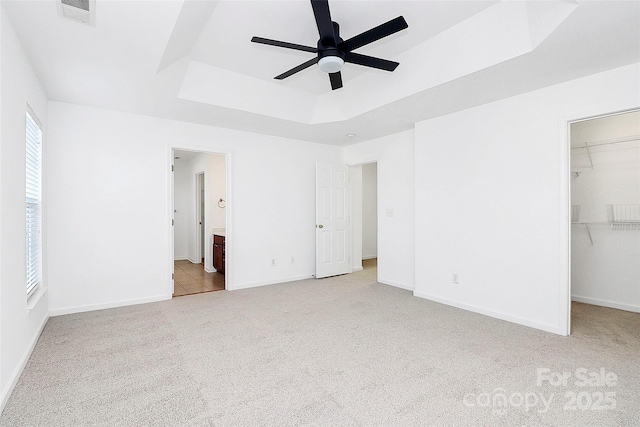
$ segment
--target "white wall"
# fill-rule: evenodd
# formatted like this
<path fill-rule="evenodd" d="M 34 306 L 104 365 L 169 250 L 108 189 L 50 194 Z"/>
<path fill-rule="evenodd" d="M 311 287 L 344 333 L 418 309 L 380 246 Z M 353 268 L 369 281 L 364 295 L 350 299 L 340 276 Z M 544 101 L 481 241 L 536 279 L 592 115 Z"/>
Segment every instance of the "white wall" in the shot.
<path fill-rule="evenodd" d="M 221 206 L 226 206 L 226 161 L 225 156 L 219 155 L 208 155 L 209 182 L 208 186 L 209 194 L 209 204 L 210 210 L 208 213 L 210 224 L 210 228 L 206 230 L 211 233 L 211 229 L 226 229 L 226 208 L 219 207 L 218 203 L 221 198 L 225 201 Z"/>
<path fill-rule="evenodd" d="M 572 226 L 572 298 L 577 301 L 640 312 L 640 230 L 614 230 L 609 227 L 597 226 L 589 227 L 594 242 L 592 247 L 585 226 Z M 580 176 L 571 176 L 572 204 L 581 205 L 580 222 L 606 223 L 609 219 L 607 204 L 640 204 L 640 142 L 636 141 L 590 148 L 594 168 L 590 168 L 585 149 L 571 150 L 572 170 L 580 170 Z M 640 111 L 576 123 L 571 126 L 571 138 L 573 146 L 616 138 L 640 135 Z"/>
<path fill-rule="evenodd" d="M 378 188 L 378 282 L 412 290 L 414 286 L 414 274 L 415 262 L 413 254 L 414 240 L 414 169 L 413 165 L 414 147 L 414 133 L 412 130 L 352 145 L 344 148 L 344 162 L 351 165 L 377 162 Z"/>
<path fill-rule="evenodd" d="M 235 289 L 309 277 L 313 274 L 315 263 L 315 161 L 341 163 L 341 148 L 274 137 L 54 102 L 50 102 L 49 210 L 50 300 L 52 315 L 171 298 L 171 266 L 169 190 L 170 182 L 171 147 L 228 154 L 227 168 L 232 179 L 227 188 L 227 232 L 231 242 L 227 249 L 227 289 Z M 275 267 L 269 266 L 272 258 L 278 259 Z M 296 263 L 287 262 L 295 255 Z"/>
<path fill-rule="evenodd" d="M 190 190 L 190 177 L 188 165 L 190 161 L 181 159 L 174 159 L 174 219 L 175 223 L 174 228 L 174 259 L 179 260 L 183 260 L 188 259 L 188 236 L 189 212 L 192 196 Z"/>
<path fill-rule="evenodd" d="M 1 119 L 0 124 L 0 322 L 0 412 L 6 403 L 48 318 L 47 275 L 47 257 L 44 258 L 42 289 L 27 302 L 26 293 L 25 252 L 25 114 L 28 103 L 43 125 L 43 168 L 47 166 L 48 139 L 47 134 L 47 98 L 32 69 L 9 21 L 0 6 L 0 64 Z M 46 222 L 47 208 L 45 199 L 43 206 L 43 240 L 46 245 Z M 46 179 L 43 185 L 43 199 L 47 196 Z"/>
<path fill-rule="evenodd" d="M 369 259 L 377 257 L 377 168 L 377 163 L 362 164 L 362 259 Z"/>
<path fill-rule="evenodd" d="M 416 196 L 415 295 L 560 334 L 568 333 L 569 203 L 567 121 L 637 107 L 640 103 L 640 67 L 635 64 L 415 124 L 415 160 Z M 460 284 L 452 284 L 453 272 L 459 274 Z"/>

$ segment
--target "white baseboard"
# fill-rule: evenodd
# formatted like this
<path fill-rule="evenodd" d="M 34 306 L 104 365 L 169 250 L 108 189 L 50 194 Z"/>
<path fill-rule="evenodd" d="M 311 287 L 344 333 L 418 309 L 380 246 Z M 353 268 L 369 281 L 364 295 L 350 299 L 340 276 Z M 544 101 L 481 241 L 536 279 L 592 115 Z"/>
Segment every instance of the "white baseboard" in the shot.
<path fill-rule="evenodd" d="M 380 278 L 378 278 L 378 282 L 386 285 L 395 287 L 411 291 L 414 291 L 415 287 L 413 286 L 403 284 L 384 279 Z"/>
<path fill-rule="evenodd" d="M 188 260 L 188 257 L 174 257 L 174 261 L 177 261 Z"/>
<path fill-rule="evenodd" d="M 160 301 L 169 300 L 173 297 L 170 295 L 161 295 L 152 297 L 119 301 L 108 303 L 94 304 L 82 306 L 70 307 L 50 310 L 50 314 L 52 317 L 57 316 L 92 311 L 113 308 L 135 305 Z"/>
<path fill-rule="evenodd" d="M 566 336 L 566 332 L 557 326 L 538 322 L 498 312 L 467 304 L 457 301 L 434 296 L 426 293 L 414 291 L 414 296 L 440 303 L 487 316 L 502 320 L 537 329 L 556 334 Z"/>
<path fill-rule="evenodd" d="M 46 315 L 36 333 L 32 338 L 27 349 L 21 358 L 16 368 L 10 378 L 0 397 L 0 414 L 2 413 L 27 363 L 48 320 L 50 316 Z"/>
<path fill-rule="evenodd" d="M 246 289 L 251 288 L 264 286 L 302 280 L 309 279 L 315 277 L 312 275 L 303 275 L 305 276 L 300 276 L 280 279 L 271 281 L 261 282 L 257 282 L 238 284 L 232 286 L 228 286 L 227 289 L 231 291 L 234 290 Z"/>
<path fill-rule="evenodd" d="M 208 269 L 210 268 L 204 267 L 204 271 L 208 273 L 218 272 L 217 271 L 215 268 Z"/>
<path fill-rule="evenodd" d="M 572 301 L 611 308 L 627 311 L 631 312 L 640 313 L 640 306 L 637 306 L 599 299 L 584 297 L 576 295 L 572 295 Z"/>
<path fill-rule="evenodd" d="M 365 256 L 363 254 L 362 259 L 362 260 L 375 259 L 377 258 L 377 255 L 373 255 Z"/>
<path fill-rule="evenodd" d="M 362 271 L 363 269 L 363 267 L 361 266 L 357 267 L 352 267 L 352 272 Z"/>
<path fill-rule="evenodd" d="M 199 264 L 202 262 L 200 261 L 196 261 L 188 257 L 188 258 L 185 259 L 187 260 L 194 264 Z"/>

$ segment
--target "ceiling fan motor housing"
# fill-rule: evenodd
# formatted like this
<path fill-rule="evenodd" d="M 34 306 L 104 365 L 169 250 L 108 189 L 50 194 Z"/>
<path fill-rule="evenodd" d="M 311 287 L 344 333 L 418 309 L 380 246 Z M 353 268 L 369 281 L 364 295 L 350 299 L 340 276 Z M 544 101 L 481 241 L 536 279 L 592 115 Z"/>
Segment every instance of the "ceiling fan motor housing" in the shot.
<path fill-rule="evenodd" d="M 334 39 L 322 38 L 318 41 L 317 45 L 318 53 L 318 59 L 330 56 L 335 56 L 340 58 L 344 61 L 345 53 L 338 47 L 343 43 L 343 39 L 339 36 L 339 25 L 336 21 L 332 21 L 335 38 Z"/>
<path fill-rule="evenodd" d="M 344 64 L 345 52 L 338 48 L 343 41 L 343 39 L 339 37 L 339 23 L 332 21 L 334 36 L 334 39 L 326 38 L 319 39 L 317 44 L 318 52 L 318 65 L 321 70 L 328 73 L 334 73 L 339 72 Z"/>
<path fill-rule="evenodd" d="M 344 52 L 337 48 L 331 48 L 319 49 L 318 52 L 318 58 L 319 60 L 325 57 L 338 57 L 344 60 L 345 56 Z"/>

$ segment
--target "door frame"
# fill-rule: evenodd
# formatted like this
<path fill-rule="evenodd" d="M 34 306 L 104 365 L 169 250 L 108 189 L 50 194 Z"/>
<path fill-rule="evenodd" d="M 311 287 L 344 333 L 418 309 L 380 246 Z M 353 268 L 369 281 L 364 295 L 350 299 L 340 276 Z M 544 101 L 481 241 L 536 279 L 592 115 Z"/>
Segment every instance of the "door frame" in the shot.
<path fill-rule="evenodd" d="M 378 159 L 371 160 L 355 163 L 349 163 L 345 164 L 349 167 L 350 177 L 350 187 L 351 185 L 351 172 L 353 167 L 362 166 L 375 163 L 377 172 L 376 175 L 376 213 L 377 217 L 376 232 L 376 239 L 378 243 L 377 258 L 377 268 L 379 269 L 381 260 L 379 247 L 380 237 L 380 200 L 379 193 L 380 185 L 379 163 Z M 364 268 L 353 270 L 353 243 L 351 246 L 351 259 L 352 271 L 359 271 Z M 354 221 L 352 216 L 351 227 L 351 235 L 353 236 Z M 353 200 L 352 193 L 349 202 L 352 206 Z M 360 265 L 362 266 L 362 257 L 361 255 Z M 353 207 L 351 206 L 350 209 L 353 214 Z M 376 272 L 376 281 L 379 275 Z M 360 222 L 360 226 L 362 226 L 362 219 Z M 362 249 L 361 254 L 362 256 Z"/>
<path fill-rule="evenodd" d="M 197 249 L 196 252 L 197 256 L 195 261 L 202 261 L 205 257 L 205 252 L 203 254 L 205 234 L 204 224 L 201 222 L 204 215 L 202 208 L 203 201 L 202 197 L 203 187 L 206 188 L 205 181 L 206 178 L 205 171 L 197 171 L 195 174 L 195 212 L 196 244 Z M 202 266 L 206 268 L 205 261 Z M 206 203 L 205 199 L 204 203 Z"/>
<path fill-rule="evenodd" d="M 174 268 L 174 227 L 172 223 L 174 219 L 174 181 L 173 177 L 174 155 L 174 150 L 197 152 L 203 154 L 225 155 L 226 200 L 225 215 L 226 226 L 225 253 L 226 260 L 225 273 L 225 290 L 233 290 L 234 270 L 232 262 L 234 258 L 233 233 L 233 172 L 232 152 L 229 148 L 210 147 L 188 144 L 175 145 L 169 144 L 167 148 L 166 160 L 167 158 L 166 169 L 167 201 L 166 205 L 167 225 L 167 236 L 168 248 L 166 257 L 167 261 L 167 266 L 166 277 L 168 278 L 166 286 L 166 294 L 167 299 L 173 299 L 174 279 L 173 281 Z"/>
<path fill-rule="evenodd" d="M 561 275 L 560 281 L 561 287 L 559 306 L 560 319 L 558 324 L 563 334 L 567 336 L 571 336 L 571 306 L 572 302 L 571 273 L 571 263 L 572 259 L 571 246 L 572 237 L 571 218 L 571 125 L 574 123 L 618 115 L 632 112 L 640 111 L 640 105 L 630 108 L 606 112 L 559 118 L 559 141 L 561 165 L 560 170 L 561 174 L 560 179 L 561 184 L 560 188 L 561 208 L 564 214 L 560 229 L 562 238 L 561 241 L 561 252 L 562 256 L 560 269 Z"/>

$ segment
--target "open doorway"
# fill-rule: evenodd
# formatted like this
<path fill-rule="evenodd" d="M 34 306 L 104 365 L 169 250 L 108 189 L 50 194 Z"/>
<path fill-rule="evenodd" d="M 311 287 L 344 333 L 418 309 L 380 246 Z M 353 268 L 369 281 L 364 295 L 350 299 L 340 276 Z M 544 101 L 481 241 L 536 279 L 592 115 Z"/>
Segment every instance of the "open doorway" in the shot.
<path fill-rule="evenodd" d="M 362 165 L 362 263 L 364 271 L 370 271 L 375 272 L 375 279 L 377 280 L 378 241 L 377 188 L 377 163 L 370 163 Z"/>
<path fill-rule="evenodd" d="M 172 181 L 173 209 L 173 296 L 182 296 L 226 289 L 226 279 L 224 266 L 214 267 L 214 243 L 219 235 L 225 236 L 226 226 L 226 204 L 219 204 L 218 200 L 226 200 L 226 155 L 184 150 L 173 150 L 173 177 Z"/>
<path fill-rule="evenodd" d="M 377 281 L 378 261 L 378 197 L 377 164 L 376 162 L 350 166 L 351 178 L 352 206 L 352 239 L 352 249 L 353 271 L 362 271 L 371 276 L 372 281 Z"/>
<path fill-rule="evenodd" d="M 640 111 L 629 111 L 570 123 L 571 201 L 571 312 L 572 335 L 576 332 L 576 328 L 614 331 L 619 338 L 638 336 L 640 332 L 640 218 Z"/>

